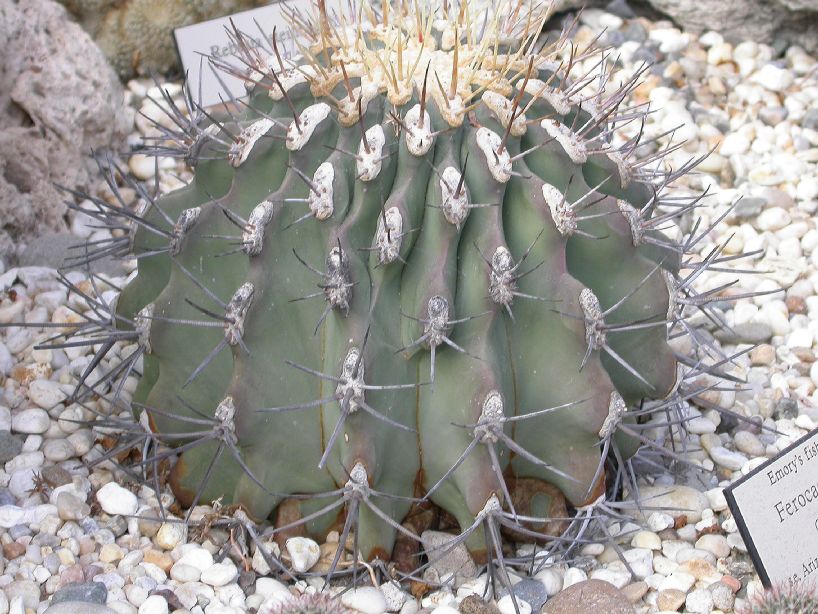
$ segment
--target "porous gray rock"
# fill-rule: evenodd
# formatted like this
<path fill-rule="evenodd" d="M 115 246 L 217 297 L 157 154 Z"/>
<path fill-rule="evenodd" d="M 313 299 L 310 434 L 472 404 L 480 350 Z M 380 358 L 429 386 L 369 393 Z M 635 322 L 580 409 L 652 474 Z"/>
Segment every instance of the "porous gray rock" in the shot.
<path fill-rule="evenodd" d="M 730 41 L 752 40 L 769 44 L 778 41 L 800 45 L 810 52 L 818 50 L 818 38 L 815 34 L 818 23 L 818 0 L 647 0 L 651 7 L 670 18 L 683 29 L 694 32 L 709 30 L 717 31 Z"/>
<path fill-rule="evenodd" d="M 0 257 L 9 262 L 32 237 L 48 230 L 66 230 L 64 201 L 68 198 L 54 184 L 81 190 L 89 189 L 90 150 L 118 147 L 127 132 L 121 85 L 101 52 L 82 28 L 71 20 L 62 6 L 51 0 L 0 0 L 0 98 Z"/>

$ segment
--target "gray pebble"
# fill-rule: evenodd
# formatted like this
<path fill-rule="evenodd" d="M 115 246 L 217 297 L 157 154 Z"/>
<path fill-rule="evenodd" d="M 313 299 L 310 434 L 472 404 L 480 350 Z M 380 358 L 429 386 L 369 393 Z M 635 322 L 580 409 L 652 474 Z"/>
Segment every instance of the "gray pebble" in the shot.
<path fill-rule="evenodd" d="M 754 344 L 768 341 L 772 336 L 773 331 L 769 324 L 759 322 L 747 322 L 734 325 L 731 329 L 724 328 L 716 330 L 714 334 L 716 338 L 724 343 L 736 344 L 741 343 L 749 343 Z"/>
<path fill-rule="evenodd" d="M 515 597 L 528 603 L 531 607 L 532 614 L 538 614 L 547 600 L 548 596 L 544 584 L 537 580 L 528 578 L 522 580 L 511 588 Z M 501 593 L 500 598 L 508 594 L 508 590 Z"/>
<path fill-rule="evenodd" d="M 736 205 L 733 211 L 733 215 L 739 220 L 745 221 L 757 217 L 764 208 L 767 202 L 766 198 L 756 197 L 743 197 Z"/>
<path fill-rule="evenodd" d="M 57 590 L 54 594 L 51 601 L 52 605 L 63 602 L 83 602 L 90 603 L 105 604 L 108 593 L 107 589 L 104 584 L 97 582 L 83 583 L 69 584 Z"/>
<path fill-rule="evenodd" d="M 23 443 L 22 439 L 6 430 L 2 430 L 0 433 L 0 463 L 4 463 L 16 457 L 21 452 Z"/>
<path fill-rule="evenodd" d="M 777 420 L 784 419 L 793 419 L 797 418 L 799 411 L 797 402 L 794 398 L 782 397 L 776 404 L 773 411 L 773 418 Z"/>

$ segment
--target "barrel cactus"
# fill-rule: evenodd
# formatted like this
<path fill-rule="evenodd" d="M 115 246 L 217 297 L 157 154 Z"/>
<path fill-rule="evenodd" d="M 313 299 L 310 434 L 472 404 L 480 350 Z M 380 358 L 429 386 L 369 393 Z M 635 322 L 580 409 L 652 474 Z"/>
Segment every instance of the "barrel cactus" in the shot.
<path fill-rule="evenodd" d="M 549 40 L 541 34 L 549 12 L 516 0 L 502 5 L 387 3 L 328 11 L 319 0 L 315 18 L 292 13 L 292 28 L 303 43 L 300 60 L 281 58 L 274 35 L 267 50 L 249 45 L 234 31 L 239 57 L 218 67 L 246 80 L 248 99 L 229 101 L 218 111 L 199 109 L 189 94 L 187 111 L 165 101 L 176 122 L 153 152 L 185 159 L 195 171 L 188 186 L 148 201 L 138 216 L 98 200 L 94 216 L 122 228 L 122 216 L 134 224 L 128 236 L 88 252 L 88 258 L 123 250 L 138 259 L 138 272 L 119 296 L 111 342 L 134 339 L 137 350 L 97 383 L 119 399 L 118 377 L 142 373 L 132 404 L 151 440 L 173 445 L 179 456 L 168 479 L 177 498 L 186 506 L 218 499 L 241 507 L 254 521 L 270 518 L 286 502 L 275 531 L 321 536 L 334 528 L 367 559 L 389 560 L 397 539 L 418 539 L 402 521 L 417 502 L 431 501 L 454 517 L 475 561 L 504 560 L 501 530 L 536 541 L 548 537 L 537 530 L 553 512 L 556 488 L 590 523 L 593 512 L 630 474 L 619 471 L 638 448 L 652 445 L 639 426 L 650 413 L 646 400 L 664 412 L 678 399 L 679 365 L 668 336 L 684 334 L 679 314 L 685 305 L 704 306 L 712 296 L 695 294 L 690 282 L 718 253 L 689 272 L 683 255 L 697 237 L 677 244 L 661 228 L 698 203 L 664 195 L 666 187 L 690 166 L 668 171 L 656 164 L 667 150 L 657 149 L 648 160 L 634 158 L 641 134 L 625 140 L 618 129 L 642 121 L 647 109 L 625 103 L 639 76 L 612 84 L 601 54 L 597 73 L 577 72 L 597 51 L 575 47 L 566 35 Z"/>

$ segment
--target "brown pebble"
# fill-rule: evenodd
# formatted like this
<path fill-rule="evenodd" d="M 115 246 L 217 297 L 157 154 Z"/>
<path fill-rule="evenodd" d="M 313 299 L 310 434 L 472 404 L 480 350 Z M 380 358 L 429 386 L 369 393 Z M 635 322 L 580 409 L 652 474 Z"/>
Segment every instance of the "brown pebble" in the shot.
<path fill-rule="evenodd" d="M 85 576 L 83 568 L 80 564 L 74 564 L 66 567 L 60 574 L 60 586 L 65 586 L 69 584 L 80 583 L 85 582 Z"/>
<path fill-rule="evenodd" d="M 785 298 L 785 303 L 790 315 L 795 314 L 807 314 L 807 307 L 805 299 L 802 297 L 793 295 Z"/>
<path fill-rule="evenodd" d="M 15 559 L 20 556 L 26 552 L 26 546 L 17 542 L 10 542 L 10 543 L 3 545 L 3 554 L 6 560 L 11 560 Z"/>
<path fill-rule="evenodd" d="M 660 610 L 673 611 L 677 611 L 684 605 L 686 598 L 686 594 L 680 590 L 674 589 L 666 589 L 658 592 L 656 605 Z"/>
<path fill-rule="evenodd" d="M 647 592 L 649 587 L 646 582 L 640 581 L 628 585 L 622 588 L 621 591 L 628 599 L 632 603 L 638 603 Z"/>
<path fill-rule="evenodd" d="M 776 355 L 774 346 L 768 344 L 760 344 L 750 352 L 750 358 L 752 366 L 768 366 L 774 363 Z"/>
<path fill-rule="evenodd" d="M 18 365 L 12 368 L 11 374 L 11 378 L 23 386 L 27 385 L 31 382 L 38 379 L 49 379 L 53 373 L 50 365 L 42 363 L 35 363 L 27 365 Z"/>
<path fill-rule="evenodd" d="M 479 597 L 475 595 L 470 595 L 465 597 L 458 606 L 458 609 L 461 614 L 499 614 L 499 609 L 492 603 L 486 603 Z"/>
<path fill-rule="evenodd" d="M 167 573 L 173 565 L 173 559 L 166 553 L 156 550 L 151 549 L 146 551 L 145 550 L 143 561 L 149 563 L 150 563 L 155 565 Z"/>
<path fill-rule="evenodd" d="M 801 362 L 811 364 L 816 360 L 815 354 L 813 350 L 809 348 L 805 348 L 792 348 L 792 352 Z"/>
<path fill-rule="evenodd" d="M 541 614 L 586 614 L 590 612 L 597 614 L 635 614 L 633 606 L 626 596 L 621 591 L 611 584 L 601 580 L 592 579 L 579 582 L 558 593 L 547 601 L 541 610 Z"/>
<path fill-rule="evenodd" d="M 740 581 L 734 577 L 729 575 L 724 575 L 720 581 L 721 582 L 729 587 L 735 594 L 741 589 L 742 585 Z"/>

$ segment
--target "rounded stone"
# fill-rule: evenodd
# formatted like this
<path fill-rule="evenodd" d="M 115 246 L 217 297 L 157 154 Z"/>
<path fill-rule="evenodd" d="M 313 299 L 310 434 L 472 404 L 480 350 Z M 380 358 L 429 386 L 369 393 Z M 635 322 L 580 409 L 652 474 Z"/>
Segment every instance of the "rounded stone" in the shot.
<path fill-rule="evenodd" d="M 635 610 L 626 596 L 619 590 L 608 582 L 592 579 L 579 582 L 565 589 L 550 599 L 541 610 L 542 614 L 584 614 L 591 612 L 610 614 L 635 614 Z"/>
<path fill-rule="evenodd" d="M 109 482 L 103 486 L 97 491 L 96 496 L 98 502 L 103 511 L 111 515 L 134 515 L 138 508 L 138 500 L 136 495 L 114 482 Z"/>
<path fill-rule="evenodd" d="M 341 600 L 344 605 L 363 614 L 383 614 L 387 608 L 386 600 L 380 589 L 372 587 L 362 587 L 350 590 L 346 592 L 341 596 Z"/>
<path fill-rule="evenodd" d="M 13 415 L 11 423 L 12 431 L 19 433 L 30 434 L 40 434 L 44 433 L 49 429 L 50 423 L 50 418 L 47 412 L 41 408 L 29 408 Z"/>

